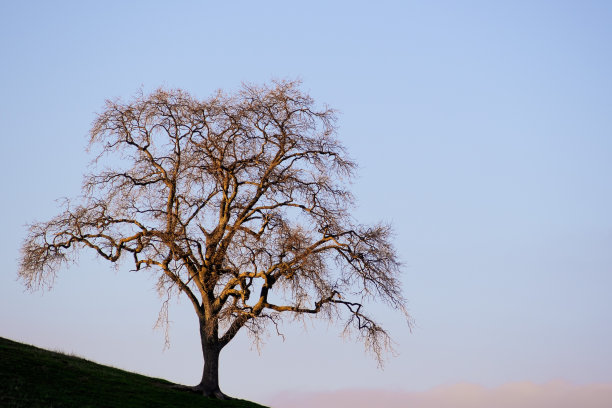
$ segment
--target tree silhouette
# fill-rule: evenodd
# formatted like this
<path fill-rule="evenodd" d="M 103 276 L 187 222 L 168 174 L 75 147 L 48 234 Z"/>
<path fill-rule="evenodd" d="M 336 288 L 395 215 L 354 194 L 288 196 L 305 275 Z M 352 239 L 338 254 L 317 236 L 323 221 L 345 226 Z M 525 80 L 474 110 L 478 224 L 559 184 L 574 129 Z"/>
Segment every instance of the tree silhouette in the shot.
<path fill-rule="evenodd" d="M 89 248 L 112 263 L 131 258 L 137 270 L 148 270 L 159 276 L 158 288 L 184 294 L 191 302 L 199 320 L 204 366 L 200 384 L 191 388 L 210 397 L 227 398 L 219 389 L 218 372 L 220 352 L 243 327 L 257 338 L 269 323 L 275 327 L 283 316 L 315 315 L 344 323 L 345 329 L 359 336 L 380 361 L 381 353 L 389 347 L 389 334 L 363 310 L 368 299 L 376 299 L 405 312 L 399 281 L 400 264 L 390 240 L 389 225 L 360 226 L 350 215 L 354 199 L 346 187 L 356 168 L 335 136 L 335 113 L 329 108 L 316 110 L 313 100 L 299 89 L 299 82 L 281 81 L 260 87 L 245 85 L 233 96 L 220 92 L 203 102 L 180 90 L 158 90 L 147 96 L 141 93 L 130 102 L 108 101 L 91 128 L 90 149 L 97 150 L 94 173 L 85 176 L 82 196 L 76 205 L 67 200 L 64 212 L 47 222 L 33 224 L 23 245 L 19 274 L 27 286 L 33 289 L 52 284 L 55 273 L 81 249 Z"/>

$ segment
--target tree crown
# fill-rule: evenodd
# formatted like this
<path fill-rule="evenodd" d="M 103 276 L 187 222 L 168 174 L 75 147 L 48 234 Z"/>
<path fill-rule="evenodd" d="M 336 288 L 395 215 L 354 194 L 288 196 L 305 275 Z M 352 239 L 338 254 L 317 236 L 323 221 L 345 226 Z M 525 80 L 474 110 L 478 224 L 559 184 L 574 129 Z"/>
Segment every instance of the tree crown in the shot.
<path fill-rule="evenodd" d="M 57 270 L 74 255 L 74 249 L 89 248 L 111 262 L 131 258 L 135 269 L 157 271 L 161 290 L 175 289 L 187 295 L 200 319 L 207 322 L 208 334 L 223 347 L 244 326 L 257 337 L 267 322 L 275 324 L 282 315 L 298 316 L 320 314 L 328 318 L 346 317 L 346 329 L 354 328 L 377 357 L 389 344 L 388 333 L 363 311 L 365 302 L 375 298 L 405 312 L 405 303 L 398 278 L 401 266 L 390 240 L 391 226 L 381 224 L 366 227 L 356 222 L 350 214 L 354 199 L 347 187 L 356 167 L 336 137 L 335 112 L 330 108 L 316 109 L 313 100 L 299 89 L 299 82 L 280 81 L 264 87 L 245 85 L 233 96 L 220 92 L 207 100 L 198 100 L 185 91 L 159 89 L 149 95 L 139 94 L 130 102 L 108 101 L 91 128 L 90 149 L 97 151 L 95 171 L 84 178 L 82 197 L 76 206 L 68 202 L 64 211 L 48 222 L 33 224 L 23 245 L 19 274 L 29 288 L 51 283 Z"/>

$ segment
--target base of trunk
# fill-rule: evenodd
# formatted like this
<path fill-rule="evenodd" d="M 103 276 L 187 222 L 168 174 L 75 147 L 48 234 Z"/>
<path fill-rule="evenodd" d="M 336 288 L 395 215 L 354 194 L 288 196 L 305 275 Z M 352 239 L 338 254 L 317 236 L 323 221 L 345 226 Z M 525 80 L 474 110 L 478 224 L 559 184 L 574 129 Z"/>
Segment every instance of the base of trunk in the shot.
<path fill-rule="evenodd" d="M 200 385 L 193 387 L 194 391 L 199 393 L 206 397 L 215 399 L 224 400 L 232 400 L 233 398 L 225 394 L 219 389 L 210 390 L 205 388 Z"/>
<path fill-rule="evenodd" d="M 230 400 L 235 399 L 225 394 L 219 389 L 213 390 L 207 389 L 201 385 L 191 386 L 182 385 L 178 384 L 174 384 L 171 388 L 183 391 L 188 391 L 202 395 L 209 398 L 223 400 Z"/>

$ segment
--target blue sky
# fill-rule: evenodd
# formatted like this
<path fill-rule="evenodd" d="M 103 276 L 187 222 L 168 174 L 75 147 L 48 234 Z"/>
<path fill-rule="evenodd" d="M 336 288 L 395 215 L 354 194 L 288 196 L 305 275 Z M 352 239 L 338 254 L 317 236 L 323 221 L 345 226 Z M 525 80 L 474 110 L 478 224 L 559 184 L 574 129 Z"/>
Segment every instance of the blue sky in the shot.
<path fill-rule="evenodd" d="M 339 136 L 361 168 L 353 187 L 360 204 L 355 216 L 365 222 L 390 221 L 395 227 L 397 248 L 405 264 L 404 287 L 416 325 L 411 333 L 401 317 L 381 307 L 375 311 L 393 333 L 399 353 L 381 372 L 358 344 L 338 338 L 339 329 L 315 322 L 306 332 L 302 326 L 286 326 L 287 341 L 271 336 L 259 355 L 242 336 L 222 354 L 221 383 L 227 393 L 257 400 L 284 390 L 331 391 L 353 387 L 419 391 L 442 385 L 468 382 L 491 387 L 518 381 L 545 382 L 559 379 L 580 384 L 612 382 L 612 307 L 609 294 L 612 283 L 612 29 L 612 4 L 604 1 L 487 1 L 321 2 L 143 2 L 4 2 L 0 3 L 0 147 L 4 155 L 0 168 L 5 178 L 0 246 L 0 335 L 46 347 L 57 348 L 120 367 L 181 382 L 197 383 L 201 370 L 195 315 L 184 301 L 171 305 L 172 347 L 163 352 L 163 333 L 152 330 L 160 305 L 152 277 L 129 273 L 127 267 L 116 270 L 84 252 L 78 265 L 61 272 L 52 292 L 28 294 L 16 279 L 17 253 L 28 222 L 48 219 L 58 211 L 55 198 L 77 196 L 89 158 L 84 150 L 89 126 L 107 98 L 128 98 L 140 88 L 180 87 L 204 99 L 217 89 L 236 90 L 242 82 L 262 83 L 274 78 L 299 78 L 315 100 L 340 110 Z"/>

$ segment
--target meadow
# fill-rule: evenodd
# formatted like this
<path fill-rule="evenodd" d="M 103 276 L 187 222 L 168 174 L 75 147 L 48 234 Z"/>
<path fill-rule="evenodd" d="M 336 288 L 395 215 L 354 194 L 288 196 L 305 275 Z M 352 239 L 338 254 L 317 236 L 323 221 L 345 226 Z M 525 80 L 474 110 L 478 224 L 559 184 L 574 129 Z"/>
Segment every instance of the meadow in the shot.
<path fill-rule="evenodd" d="M 27 407 L 65 407 L 93 408 L 104 407 L 125 407 L 138 408 L 165 407 L 188 408 L 196 407 L 215 408 L 266 408 L 262 405 L 239 399 L 225 401 L 213 400 L 191 392 L 175 389 L 176 385 L 163 379 L 153 378 L 98 364 L 79 357 L 53 351 L 49 351 L 0 337 L 0 406 L 8 408 Z"/>

